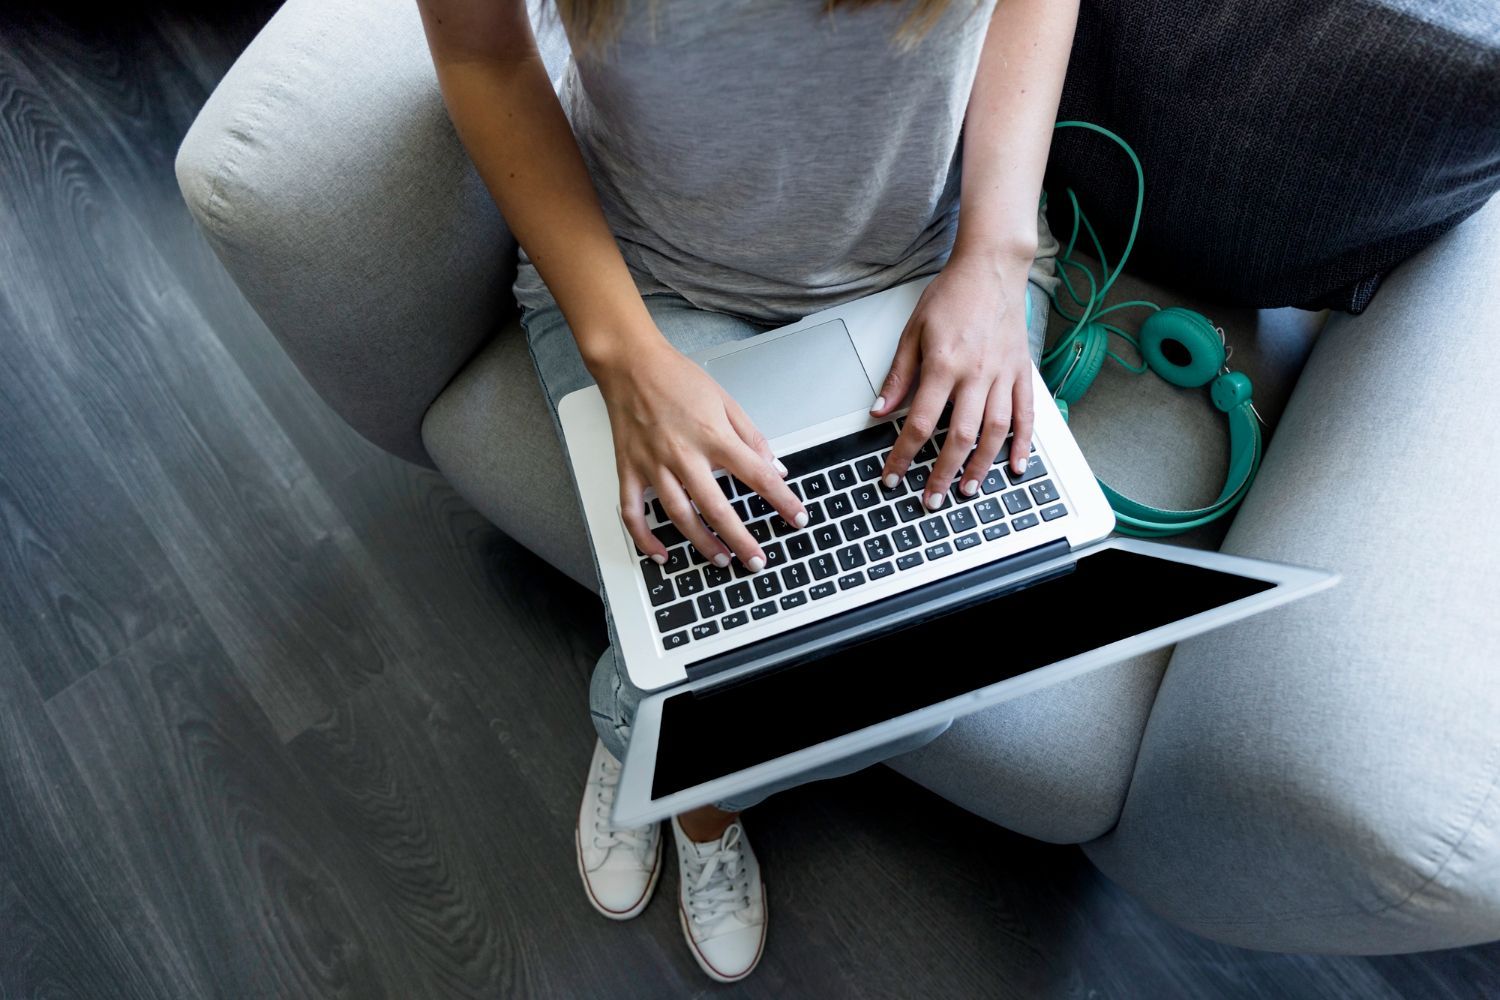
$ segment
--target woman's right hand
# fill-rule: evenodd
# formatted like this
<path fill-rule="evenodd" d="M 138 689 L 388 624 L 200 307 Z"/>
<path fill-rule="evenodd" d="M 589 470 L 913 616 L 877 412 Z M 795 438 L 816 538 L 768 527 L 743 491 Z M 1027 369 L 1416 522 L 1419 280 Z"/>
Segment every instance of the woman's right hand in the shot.
<path fill-rule="evenodd" d="M 761 495 L 788 522 L 802 528 L 808 523 L 805 508 L 783 480 L 785 469 L 741 407 L 705 371 L 663 340 L 603 366 L 594 372 L 608 409 L 618 469 L 622 518 L 637 548 L 660 564 L 667 559 L 666 547 L 649 530 L 644 515 L 644 489 L 653 487 L 671 521 L 705 558 L 721 567 L 729 565 L 731 553 L 755 573 L 765 567 L 764 551 L 733 510 L 715 481 L 714 470 L 724 468 Z"/>

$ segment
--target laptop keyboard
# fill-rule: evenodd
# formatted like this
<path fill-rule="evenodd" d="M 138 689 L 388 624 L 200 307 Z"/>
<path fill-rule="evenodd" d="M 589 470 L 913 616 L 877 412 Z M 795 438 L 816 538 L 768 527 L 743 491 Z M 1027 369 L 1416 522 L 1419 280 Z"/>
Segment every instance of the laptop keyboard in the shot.
<path fill-rule="evenodd" d="M 767 566 L 754 574 L 735 557 L 728 567 L 717 567 L 700 555 L 666 516 L 659 499 L 646 502 L 646 516 L 652 531 L 668 550 L 664 566 L 644 557 L 639 562 L 663 648 L 669 651 L 863 586 L 878 586 L 914 568 L 1070 514 L 1033 444 L 1025 472 L 1018 474 L 1008 468 L 1009 440 L 973 497 L 964 497 L 955 481 L 937 512 L 923 505 L 924 486 L 946 435 L 946 422 L 916 456 L 902 481 L 888 491 L 880 481 L 881 469 L 900 432 L 901 420 L 883 423 L 781 458 L 789 470 L 785 481 L 804 504 L 810 522 L 802 530 L 782 519 L 763 498 L 732 476 L 718 475 L 719 487 L 764 550 Z"/>

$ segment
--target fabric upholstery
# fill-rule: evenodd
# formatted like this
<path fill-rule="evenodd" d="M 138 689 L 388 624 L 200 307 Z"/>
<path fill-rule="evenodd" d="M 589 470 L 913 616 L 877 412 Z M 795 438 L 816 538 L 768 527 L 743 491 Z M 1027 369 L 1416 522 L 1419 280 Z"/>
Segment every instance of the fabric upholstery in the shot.
<path fill-rule="evenodd" d="M 420 438 L 420 419 L 435 396 L 516 309 L 509 291 L 515 244 L 457 139 L 444 108 L 412 0 L 288 0 L 230 70 L 203 108 L 178 153 L 177 174 L 188 205 L 239 288 L 317 391 L 356 431 L 405 459 L 429 463 Z"/>
<path fill-rule="evenodd" d="M 1500 288 L 1476 278 L 1475 262 L 1500 260 L 1499 200 L 1390 276 L 1388 287 L 1363 318 L 1335 317 L 1319 337 L 1257 482 L 1223 545 L 1224 551 L 1330 568 L 1344 574 L 1336 588 L 1178 645 L 1157 696 L 1120 824 L 1087 852 L 1110 876 L 1177 923 L 1222 941 L 1275 950 L 1382 952 L 1448 947 L 1500 938 L 1500 561 L 1495 502 L 1500 493 L 1499 353 L 1494 350 Z"/>
<path fill-rule="evenodd" d="M 1132 143 L 1144 162 L 1148 193 L 1136 267 L 1140 273 L 1220 299 L 1258 306 L 1326 307 L 1358 311 L 1367 304 L 1383 273 L 1478 209 L 1500 185 L 1500 5 L 1490 0 L 1275 0 L 1248 4 L 1237 0 L 1084 0 L 1063 98 L 1060 117 L 1093 121 L 1116 130 Z M 1136 193 L 1121 154 L 1105 141 L 1073 131 L 1058 134 L 1048 184 L 1058 232 L 1061 187 L 1072 183 L 1103 226 L 1116 236 Z"/>

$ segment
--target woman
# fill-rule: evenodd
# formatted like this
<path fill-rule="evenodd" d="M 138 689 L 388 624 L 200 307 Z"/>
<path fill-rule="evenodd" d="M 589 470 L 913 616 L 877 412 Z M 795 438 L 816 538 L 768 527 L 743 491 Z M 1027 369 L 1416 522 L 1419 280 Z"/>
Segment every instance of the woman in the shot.
<path fill-rule="evenodd" d="M 725 468 L 759 491 L 788 522 L 805 524 L 803 505 L 780 478 L 781 466 L 750 419 L 686 353 L 757 332 L 936 271 L 909 323 L 871 414 L 885 416 L 910 402 L 910 418 L 881 475 L 902 476 L 950 403 L 952 428 L 926 487 L 931 508 L 955 480 L 970 495 L 1011 432 L 1022 461 L 1032 424 L 1030 362 L 1038 354 L 1054 245 L 1036 208 L 1077 9 L 1072 0 L 556 0 L 575 56 L 558 95 L 541 64 L 523 0 L 418 0 L 442 89 L 454 125 L 523 251 L 515 290 L 538 373 L 551 403 L 593 379 L 602 391 L 611 420 L 625 524 L 640 550 L 661 563 L 667 552 L 643 521 L 642 491 L 652 487 L 684 536 L 710 561 L 764 568 L 764 553 L 715 488 L 711 470 Z M 764 886 L 738 812 L 777 787 L 693 811 L 671 820 L 680 866 L 679 918 L 696 961 L 714 979 L 731 982 L 750 973 L 763 950 L 767 915 Z M 591 707 L 599 734 L 576 830 L 579 866 L 590 901 L 605 916 L 625 920 L 645 908 L 660 872 L 660 828 L 614 829 L 607 818 L 638 693 L 605 652 L 591 684 Z M 914 748 L 943 731 L 942 727 L 792 782 L 835 776 Z M 1034 295 L 1032 329 L 1026 329 L 1026 294 Z"/>

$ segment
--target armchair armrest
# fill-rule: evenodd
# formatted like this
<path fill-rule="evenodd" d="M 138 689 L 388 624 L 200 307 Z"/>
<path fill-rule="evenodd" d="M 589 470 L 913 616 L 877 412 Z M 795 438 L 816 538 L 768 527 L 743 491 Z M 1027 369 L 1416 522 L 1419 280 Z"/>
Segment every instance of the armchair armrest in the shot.
<path fill-rule="evenodd" d="M 208 241 L 248 300 L 321 397 L 362 435 L 405 459 L 430 465 L 420 434 L 422 414 L 459 369 L 516 310 L 511 293 L 515 244 L 450 125 L 412 0 L 288 0 L 230 70 L 198 115 L 175 161 L 179 185 Z"/>

